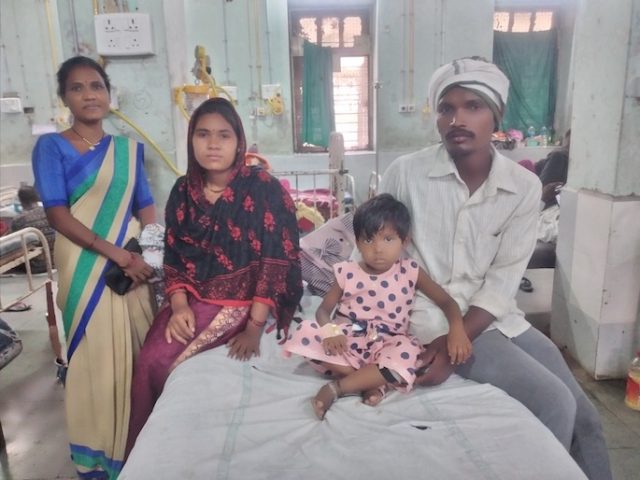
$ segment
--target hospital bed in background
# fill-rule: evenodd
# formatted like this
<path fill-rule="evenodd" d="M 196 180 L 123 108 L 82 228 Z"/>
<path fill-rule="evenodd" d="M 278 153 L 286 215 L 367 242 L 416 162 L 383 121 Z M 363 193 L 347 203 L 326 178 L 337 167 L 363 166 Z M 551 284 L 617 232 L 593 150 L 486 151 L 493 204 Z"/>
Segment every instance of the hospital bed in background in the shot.
<path fill-rule="evenodd" d="M 25 290 L 20 292 L 18 296 L 6 301 L 0 293 L 0 313 L 20 302 L 44 287 L 48 297 L 52 295 L 53 270 L 49 246 L 45 236 L 39 229 L 28 227 L 0 237 L 0 276 L 20 265 L 24 265 L 26 272 L 26 281 Z M 46 266 L 46 275 L 40 282 L 34 282 L 29 260 L 44 254 Z"/>
<path fill-rule="evenodd" d="M 53 320 L 53 327 L 49 327 L 49 335 L 55 357 L 61 357 L 61 347 L 55 322 L 55 307 L 53 297 L 53 273 L 49 245 L 43 233 L 36 228 L 28 227 L 0 237 L 0 276 L 18 266 L 24 265 L 26 272 L 24 289 L 7 299 L 5 289 L 0 288 L 0 313 L 4 312 L 18 304 L 41 289 L 45 287 L 47 307 L 47 318 Z M 22 349 L 22 345 L 15 342 L 8 342 L 4 347 L 6 351 L 0 351 L 0 369 L 14 359 Z M 32 275 L 29 260 L 43 254 L 46 260 L 46 273 L 36 281 Z M 0 423 L 0 451 L 4 450 L 5 442 L 1 422 Z"/>
<path fill-rule="evenodd" d="M 325 380 L 300 360 L 283 358 L 273 332 L 263 335 L 260 357 L 241 362 L 227 358 L 227 348 L 221 347 L 201 353 L 179 365 L 171 375 L 120 476 L 120 480 L 193 479 L 245 480 L 412 479 L 536 480 L 547 479 L 584 479 L 582 472 L 559 442 L 524 406 L 493 386 L 465 380 L 455 375 L 442 385 L 431 388 L 419 388 L 408 394 L 392 392 L 376 407 L 365 406 L 358 395 L 337 399 L 322 422 L 315 418 L 310 401 Z"/>
<path fill-rule="evenodd" d="M 342 134 L 333 131 L 330 136 L 328 168 L 323 169 L 271 171 L 289 192 L 296 205 L 298 224 L 301 234 L 305 234 L 318 228 L 329 220 L 355 208 L 355 180 L 344 167 L 344 143 Z"/>

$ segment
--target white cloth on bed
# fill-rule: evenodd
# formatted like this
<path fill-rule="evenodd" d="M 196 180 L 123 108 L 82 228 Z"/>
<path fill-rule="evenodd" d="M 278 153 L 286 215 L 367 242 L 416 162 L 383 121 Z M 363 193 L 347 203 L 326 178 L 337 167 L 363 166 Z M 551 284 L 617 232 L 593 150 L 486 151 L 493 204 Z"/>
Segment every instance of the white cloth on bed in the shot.
<path fill-rule="evenodd" d="M 419 388 L 406 395 L 394 391 L 377 407 L 366 406 L 355 396 L 338 399 L 321 422 L 313 416 L 310 400 L 325 381 L 300 361 L 282 358 L 273 334 L 263 336 L 261 357 L 244 363 L 228 359 L 224 347 L 201 353 L 183 363 L 169 377 L 164 392 L 140 435 L 119 480 L 198 479 L 252 480 L 257 479 L 300 480 L 412 478 L 508 480 L 521 479 L 585 479 L 584 475 L 553 435 L 523 406 L 497 388 L 464 380 L 455 375 L 442 385 L 434 388 Z"/>

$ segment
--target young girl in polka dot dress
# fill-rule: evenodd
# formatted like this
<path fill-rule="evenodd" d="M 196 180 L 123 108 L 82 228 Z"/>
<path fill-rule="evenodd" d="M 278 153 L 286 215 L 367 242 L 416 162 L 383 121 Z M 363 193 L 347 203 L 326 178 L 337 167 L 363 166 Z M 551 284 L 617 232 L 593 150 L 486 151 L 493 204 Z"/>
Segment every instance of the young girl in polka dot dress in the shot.
<path fill-rule="evenodd" d="M 356 211 L 353 221 L 356 245 L 362 256 L 361 262 L 349 261 L 334 264 L 336 281 L 316 311 L 316 322 L 304 321 L 288 338 L 284 346 L 285 355 L 298 354 L 308 359 L 317 370 L 340 378 L 323 386 L 312 401 L 315 414 L 320 420 L 336 399 L 344 395 L 362 392 L 365 403 L 374 407 L 382 400 L 386 385 L 404 392 L 411 390 L 416 377 L 417 361 L 422 348 L 417 339 L 408 334 L 409 317 L 416 288 L 421 291 L 443 310 L 449 322 L 447 346 L 453 363 L 463 363 L 471 355 L 471 344 L 463 327 L 462 315 L 456 302 L 420 268 L 415 260 L 403 257 L 403 250 L 410 231 L 410 216 L 406 206 L 388 194 L 382 194 L 367 201 Z M 331 315 L 337 304 L 337 309 L 332 322 Z"/>

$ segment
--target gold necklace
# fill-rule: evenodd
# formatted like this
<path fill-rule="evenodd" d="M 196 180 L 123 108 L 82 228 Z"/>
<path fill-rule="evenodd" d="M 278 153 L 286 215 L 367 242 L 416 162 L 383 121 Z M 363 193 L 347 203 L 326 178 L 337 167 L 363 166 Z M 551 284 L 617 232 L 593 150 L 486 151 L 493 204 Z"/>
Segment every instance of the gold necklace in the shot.
<path fill-rule="evenodd" d="M 219 194 L 223 192 L 226 188 L 226 186 L 220 189 L 216 189 L 212 188 L 205 184 L 204 187 L 207 190 L 215 194 Z"/>
<path fill-rule="evenodd" d="M 89 146 L 89 150 L 93 151 L 97 145 L 101 142 L 104 137 L 104 131 L 102 131 L 102 135 L 100 139 L 95 143 L 93 143 L 86 138 L 81 135 L 73 126 L 70 126 L 71 130 Z"/>

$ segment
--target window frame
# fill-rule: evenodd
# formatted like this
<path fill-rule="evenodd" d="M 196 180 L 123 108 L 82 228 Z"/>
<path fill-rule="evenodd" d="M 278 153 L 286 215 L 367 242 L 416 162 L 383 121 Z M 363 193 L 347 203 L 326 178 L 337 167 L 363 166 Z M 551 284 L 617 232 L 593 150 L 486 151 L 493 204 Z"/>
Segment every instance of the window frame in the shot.
<path fill-rule="evenodd" d="M 557 29 L 558 12 L 557 9 L 550 6 L 532 6 L 528 7 L 524 6 L 514 7 L 508 8 L 495 6 L 494 15 L 494 26 L 495 24 L 495 15 L 499 13 L 508 13 L 509 17 L 508 30 L 497 30 L 493 27 L 493 31 L 496 31 L 512 33 L 521 33 L 534 32 L 533 28 L 535 25 L 535 18 L 538 13 L 552 12 L 551 24 L 549 30 Z M 514 22 L 515 16 L 518 13 L 530 13 L 531 15 L 529 26 L 529 30 L 526 32 L 515 32 L 512 30 Z M 539 30 L 543 32 L 548 30 Z"/>
<path fill-rule="evenodd" d="M 508 30 L 500 30 L 493 28 L 493 32 L 513 34 L 523 34 L 543 32 L 550 32 L 555 31 L 557 36 L 559 32 L 559 27 L 561 20 L 561 12 L 557 6 L 547 5 L 524 5 L 507 7 L 496 5 L 494 11 L 494 27 L 495 25 L 496 14 L 505 13 L 509 14 Z M 531 14 L 529 22 L 529 28 L 526 32 L 520 31 L 513 31 L 514 20 L 517 13 L 527 13 Z M 534 30 L 536 15 L 540 13 L 551 13 L 551 20 L 549 28 L 544 30 Z M 556 79 L 555 77 L 556 105 L 558 100 L 557 97 L 558 83 L 557 70 L 558 66 L 557 64 L 559 55 L 558 52 L 559 46 L 557 37 L 554 45 L 556 61 Z M 553 128 L 556 121 L 556 113 L 554 107 L 554 112 L 551 118 L 550 125 L 546 128 Z"/>
<path fill-rule="evenodd" d="M 367 117 L 367 144 L 358 148 L 352 148 L 347 150 L 356 152 L 371 151 L 373 144 L 373 126 L 372 103 L 373 87 L 372 83 L 373 61 L 371 41 L 367 47 L 360 46 L 344 47 L 343 43 L 344 39 L 343 22 L 346 17 L 360 17 L 362 22 L 362 34 L 371 37 L 372 25 L 371 27 L 372 12 L 370 7 L 351 7 L 342 8 L 338 7 L 316 8 L 289 8 L 289 34 L 291 39 L 298 38 L 303 39 L 298 30 L 299 20 L 305 17 L 316 17 L 317 35 L 314 44 L 322 46 L 321 39 L 321 22 L 323 18 L 338 17 L 340 21 L 339 30 L 339 38 L 340 46 L 329 46 L 333 51 L 333 63 L 339 65 L 341 57 L 366 57 L 367 67 L 367 80 L 368 84 L 366 89 Z M 292 99 L 293 145 L 295 153 L 327 152 L 327 148 L 303 145 L 301 140 L 302 122 L 302 96 L 303 58 L 300 52 L 296 52 L 292 41 L 289 54 L 291 75 Z"/>

